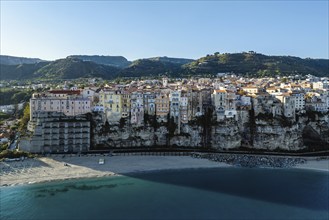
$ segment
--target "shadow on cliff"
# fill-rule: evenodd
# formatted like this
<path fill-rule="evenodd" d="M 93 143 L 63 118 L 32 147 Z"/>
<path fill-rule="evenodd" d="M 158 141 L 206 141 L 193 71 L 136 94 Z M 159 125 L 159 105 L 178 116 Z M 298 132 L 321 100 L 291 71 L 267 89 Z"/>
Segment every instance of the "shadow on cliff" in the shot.
<path fill-rule="evenodd" d="M 304 145 L 310 150 L 308 151 L 313 151 L 328 150 L 329 148 L 329 143 L 326 143 L 318 132 L 311 126 L 307 125 L 303 130 L 302 134 Z M 327 134 L 324 135 L 329 135 L 329 133 Z"/>

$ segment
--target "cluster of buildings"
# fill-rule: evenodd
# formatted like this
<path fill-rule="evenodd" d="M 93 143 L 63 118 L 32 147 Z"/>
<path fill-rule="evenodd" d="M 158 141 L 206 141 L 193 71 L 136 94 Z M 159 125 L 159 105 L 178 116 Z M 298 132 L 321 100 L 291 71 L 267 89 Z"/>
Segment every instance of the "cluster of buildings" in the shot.
<path fill-rule="evenodd" d="M 285 80 L 274 78 L 265 78 L 255 79 L 239 78 L 233 75 L 214 79 L 203 78 L 190 80 L 184 79 L 168 81 L 168 77 L 160 80 L 133 81 L 124 85 L 110 84 L 101 88 L 89 87 L 80 90 L 75 87 L 63 90 L 51 90 L 45 93 L 34 93 L 30 101 L 31 122 L 38 112 L 61 112 L 67 116 L 75 116 L 94 111 L 103 113 L 105 119 L 111 122 L 117 122 L 122 118 L 128 118 L 131 124 L 141 125 L 144 121 L 145 114 L 153 116 L 160 122 L 165 122 L 169 115 L 174 118 L 176 123 L 185 123 L 203 114 L 211 108 L 218 121 L 228 118 L 237 119 L 237 112 L 247 110 L 254 109 L 256 114 L 261 113 L 276 115 L 282 115 L 293 118 L 296 113 L 311 110 L 326 113 L 329 108 L 329 82 L 327 78 L 319 78 L 311 76 L 304 80 Z"/>
<path fill-rule="evenodd" d="M 119 122 L 120 118 L 124 118 L 132 125 L 140 126 L 144 124 L 146 115 L 155 117 L 158 122 L 166 122 L 168 117 L 173 118 L 178 127 L 204 114 L 208 111 L 212 112 L 218 122 L 226 119 L 239 120 L 239 113 L 253 109 L 256 116 L 260 114 L 275 116 L 283 116 L 295 120 L 296 113 L 311 110 L 326 113 L 329 109 L 329 78 L 320 78 L 309 76 L 304 80 L 272 78 L 253 79 L 238 77 L 234 75 L 226 75 L 213 79 L 208 78 L 190 79 L 172 79 L 133 81 L 127 84 L 108 84 L 100 88 L 94 87 L 86 87 L 82 90 L 75 87 L 69 89 L 53 90 L 42 93 L 34 93 L 30 101 L 30 114 L 29 130 L 34 132 L 37 128 L 56 128 L 56 134 L 51 136 L 56 139 L 61 132 L 65 132 L 62 127 L 68 128 L 67 132 L 72 133 L 68 127 L 72 127 L 74 135 L 71 142 L 65 142 L 68 147 L 75 144 L 75 139 L 80 139 L 74 148 L 78 151 L 89 148 L 83 138 L 88 136 L 87 127 L 91 125 L 86 121 L 82 123 L 82 121 L 62 124 L 61 117 L 74 117 L 91 112 L 98 112 L 102 114 L 104 119 L 111 123 Z M 51 121 L 46 125 L 43 113 L 53 113 Z M 40 130 L 44 133 L 50 133 L 45 129 Z M 62 116 L 53 116 L 58 112 Z M 61 145 L 59 141 L 54 141 L 59 146 Z"/>

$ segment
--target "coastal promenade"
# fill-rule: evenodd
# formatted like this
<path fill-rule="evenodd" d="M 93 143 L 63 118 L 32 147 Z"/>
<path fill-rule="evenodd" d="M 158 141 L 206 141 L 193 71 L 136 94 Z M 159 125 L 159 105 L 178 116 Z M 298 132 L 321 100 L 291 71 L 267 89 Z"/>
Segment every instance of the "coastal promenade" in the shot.
<path fill-rule="evenodd" d="M 329 157 L 323 157 L 292 157 L 255 155 L 251 157 L 250 155 L 222 154 L 191 153 L 181 152 L 164 152 L 152 153 L 141 152 L 137 153 L 120 153 L 113 155 L 109 154 L 65 155 L 49 155 L 48 157 L 30 158 L 20 161 L 6 161 L 0 162 L 0 186 L 6 186 L 63 180 L 67 179 L 86 178 L 91 178 L 116 175 L 124 175 L 130 173 L 154 171 L 164 170 L 181 169 L 212 168 L 222 168 L 234 166 L 255 167 L 275 167 L 294 168 L 319 170 L 329 172 Z M 100 158 L 105 164 L 99 164 Z M 280 164 L 280 166 L 275 166 L 275 164 Z"/>

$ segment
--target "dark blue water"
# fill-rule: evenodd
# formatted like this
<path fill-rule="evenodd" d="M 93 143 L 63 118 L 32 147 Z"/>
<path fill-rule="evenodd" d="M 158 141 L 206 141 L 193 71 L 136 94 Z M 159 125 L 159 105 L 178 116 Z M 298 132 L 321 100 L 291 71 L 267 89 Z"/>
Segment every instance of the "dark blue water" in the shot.
<path fill-rule="evenodd" d="M 329 172 L 306 171 L 301 170 L 225 168 L 214 169 L 196 169 L 135 174 L 130 176 L 120 176 L 97 179 L 78 180 L 1 188 L 0 219 L 38 219 L 42 220 L 53 219 L 329 219 L 328 211 L 329 207 L 328 196 L 329 192 Z"/>

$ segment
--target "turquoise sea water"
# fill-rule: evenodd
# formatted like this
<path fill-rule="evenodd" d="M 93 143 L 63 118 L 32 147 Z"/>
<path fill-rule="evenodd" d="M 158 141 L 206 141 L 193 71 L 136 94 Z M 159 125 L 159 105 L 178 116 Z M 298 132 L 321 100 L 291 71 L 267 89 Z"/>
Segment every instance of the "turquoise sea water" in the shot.
<path fill-rule="evenodd" d="M 329 204 L 328 200 L 329 194 L 329 172 L 308 171 L 293 169 L 256 169 L 234 168 L 217 168 L 215 169 L 194 169 L 165 171 L 92 179 L 74 180 L 21 186 L 7 187 L 1 187 L 0 219 L 38 219 L 42 220 L 53 219 L 329 219 Z"/>

